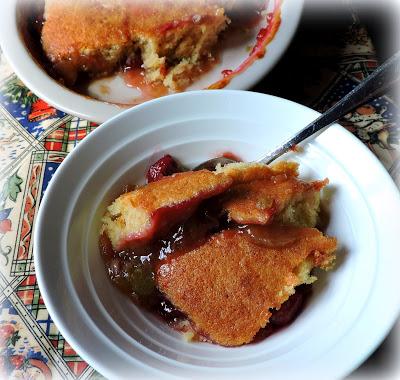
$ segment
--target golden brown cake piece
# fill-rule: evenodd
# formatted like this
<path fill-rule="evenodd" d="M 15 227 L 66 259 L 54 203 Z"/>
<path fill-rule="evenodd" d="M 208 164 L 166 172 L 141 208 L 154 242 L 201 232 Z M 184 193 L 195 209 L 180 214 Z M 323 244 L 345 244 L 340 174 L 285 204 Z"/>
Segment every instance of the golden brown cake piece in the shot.
<path fill-rule="evenodd" d="M 214 342 L 226 346 L 237 346 L 250 342 L 258 331 L 268 323 L 271 308 L 279 309 L 281 305 L 294 291 L 294 287 L 300 284 L 313 282 L 316 278 L 310 275 L 310 270 L 315 267 L 330 269 L 335 259 L 336 239 L 324 236 L 317 229 L 273 226 L 268 227 L 254 226 L 250 234 L 237 230 L 228 230 L 215 235 L 205 244 L 200 247 L 182 255 L 175 255 L 160 263 L 156 276 L 158 287 L 176 307 L 186 314 L 200 332 Z"/>
<path fill-rule="evenodd" d="M 109 238 L 114 249 L 118 251 L 140 242 L 146 242 L 171 228 L 173 224 L 186 219 L 193 213 L 201 201 L 225 191 L 231 186 L 232 180 L 226 176 L 205 170 L 199 171 L 178 173 L 148 184 L 131 192 L 121 195 L 109 206 L 103 220 L 103 230 Z"/>
<path fill-rule="evenodd" d="M 301 181 L 295 177 L 278 175 L 263 179 L 256 180 L 234 186 L 228 191 L 222 206 L 228 214 L 228 219 L 232 220 L 240 224 L 266 224 L 271 223 L 274 219 L 284 224 L 316 227 L 320 201 L 320 190 L 328 184 L 328 180 L 308 182 Z"/>
<path fill-rule="evenodd" d="M 129 57 L 139 54 L 143 62 L 146 78 L 152 82 L 163 82 L 165 86 L 175 90 L 187 86 L 197 74 L 203 59 L 211 56 L 211 49 L 216 44 L 219 34 L 227 25 L 229 21 L 220 2 L 225 5 L 226 1 L 208 0 L 199 1 L 191 0 L 152 0 L 46 0 L 42 36 L 42 47 L 57 72 L 70 84 L 74 83 L 79 72 L 85 72 L 93 76 L 99 76 L 113 72 Z"/>
<path fill-rule="evenodd" d="M 135 50 L 126 28 L 126 13 L 123 0 L 45 0 L 44 22 L 41 39 L 44 52 L 52 63 L 55 70 L 65 81 L 68 85 L 74 84 L 79 72 L 85 72 L 95 76 L 99 76 L 111 73 L 125 57 Z"/>
<path fill-rule="evenodd" d="M 243 162 L 233 163 L 223 166 L 217 166 L 216 171 L 218 173 L 222 173 L 230 177 L 235 185 L 245 183 L 256 180 L 264 179 L 268 179 L 272 177 L 283 178 L 294 177 L 298 177 L 298 163 L 283 161 L 272 165 L 267 165 L 259 163 L 245 163 Z"/>

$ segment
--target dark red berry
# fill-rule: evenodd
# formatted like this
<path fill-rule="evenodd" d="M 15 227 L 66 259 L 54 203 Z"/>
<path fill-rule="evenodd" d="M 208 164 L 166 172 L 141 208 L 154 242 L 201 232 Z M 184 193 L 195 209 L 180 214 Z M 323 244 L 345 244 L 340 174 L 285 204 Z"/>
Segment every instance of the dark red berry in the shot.
<path fill-rule="evenodd" d="M 160 180 L 161 179 L 166 176 L 168 176 L 178 172 L 180 172 L 177 162 L 169 155 L 165 155 L 155 163 L 151 165 L 147 173 L 146 178 L 148 183 Z"/>
<path fill-rule="evenodd" d="M 282 304 L 279 310 L 274 310 L 270 318 L 269 322 L 276 326 L 282 327 L 287 325 L 291 323 L 298 316 L 302 309 L 306 300 L 310 293 L 311 289 L 311 285 L 303 285 L 296 288 L 296 292 L 290 296 L 288 300 Z"/>

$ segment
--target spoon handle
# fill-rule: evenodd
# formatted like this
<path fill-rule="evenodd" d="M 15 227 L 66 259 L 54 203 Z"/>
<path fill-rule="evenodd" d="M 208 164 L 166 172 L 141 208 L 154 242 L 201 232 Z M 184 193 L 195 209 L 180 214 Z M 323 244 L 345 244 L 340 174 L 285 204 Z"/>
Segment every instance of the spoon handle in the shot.
<path fill-rule="evenodd" d="M 325 112 L 318 118 L 271 152 L 258 162 L 266 164 L 270 163 L 295 146 L 318 132 L 322 133 L 324 129 L 328 127 L 337 120 L 359 105 L 371 98 L 375 97 L 382 93 L 386 88 L 400 78 L 400 50 L 380 66 L 370 75 L 333 106 Z"/>

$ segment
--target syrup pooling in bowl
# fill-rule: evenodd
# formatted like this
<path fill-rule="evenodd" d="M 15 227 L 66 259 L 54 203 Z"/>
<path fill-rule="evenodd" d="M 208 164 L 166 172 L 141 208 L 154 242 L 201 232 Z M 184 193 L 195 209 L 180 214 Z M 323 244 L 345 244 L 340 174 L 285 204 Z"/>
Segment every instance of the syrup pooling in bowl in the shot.
<path fill-rule="evenodd" d="M 178 311 L 158 290 L 155 285 L 155 270 L 157 263 L 178 251 L 182 252 L 187 251 L 204 242 L 211 232 L 220 228 L 217 215 L 213 211 L 213 205 L 209 202 L 204 202 L 192 216 L 182 223 L 176 225 L 165 235 L 146 244 L 140 244 L 130 249 L 117 252 L 112 247 L 110 240 L 104 233 L 100 236 L 99 245 L 109 277 L 114 284 L 134 301 L 160 316 L 169 323 L 185 319 L 185 315 Z M 184 169 L 171 155 L 165 155 L 150 166 L 146 174 L 146 179 L 148 183 L 159 180 L 166 176 L 180 172 Z M 125 188 L 127 193 L 133 188 Z"/>
<path fill-rule="evenodd" d="M 131 297 L 133 301 L 158 314 L 168 322 L 176 321 L 178 317 L 183 317 L 157 289 L 155 285 L 155 271 L 158 263 L 172 255 L 189 251 L 202 244 L 213 233 L 221 229 L 222 225 L 211 202 L 204 202 L 192 216 L 184 222 L 176 225 L 165 235 L 147 244 L 139 244 L 135 247 L 118 252 L 113 249 L 110 241 L 104 233 L 100 237 L 100 248 L 109 278 L 123 292 Z"/>

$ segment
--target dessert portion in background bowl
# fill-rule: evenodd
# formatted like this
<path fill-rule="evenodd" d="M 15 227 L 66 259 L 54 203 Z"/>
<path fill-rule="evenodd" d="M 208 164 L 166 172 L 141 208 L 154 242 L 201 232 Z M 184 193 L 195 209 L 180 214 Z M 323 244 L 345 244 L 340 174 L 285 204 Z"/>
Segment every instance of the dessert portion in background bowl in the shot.
<path fill-rule="evenodd" d="M 174 90 L 186 87 L 195 76 L 195 72 L 201 70 L 201 65 L 212 57 L 211 50 L 217 42 L 218 36 L 227 26 L 230 21 L 226 15 L 224 7 L 226 0 L 199 1 L 191 0 L 172 1 L 168 0 L 122 0 L 118 1 L 94 0 L 60 2 L 56 0 L 45 0 L 44 20 L 41 38 L 43 49 L 56 71 L 64 80 L 66 84 L 73 85 L 76 81 L 79 73 L 87 73 L 91 78 L 113 74 L 121 65 L 134 69 L 142 67 L 145 81 L 162 84 L 167 88 Z"/>
<path fill-rule="evenodd" d="M 166 156 L 150 167 L 147 177 L 149 183 L 122 194 L 107 208 L 100 237 L 100 249 L 111 281 L 137 303 L 159 315 L 173 327 L 185 333 L 188 338 L 228 346 L 238 346 L 266 336 L 295 319 L 304 305 L 311 285 L 316 279 L 313 268 L 332 269 L 335 259 L 336 239 L 325 236 L 316 227 L 319 217 L 320 193 L 329 180 L 306 182 L 298 179 L 298 164 L 282 162 L 272 166 L 257 164 L 233 163 L 215 170 L 183 171 L 171 156 Z"/>
<path fill-rule="evenodd" d="M 71 1 L 45 0 L 41 6 L 35 5 L 28 30 L 25 34 L 27 45 L 49 74 L 65 85 L 81 93 L 101 99 L 116 98 L 112 102 L 123 104 L 135 104 L 170 93 L 184 90 L 203 75 L 213 69 L 219 61 L 219 57 L 227 42 L 234 45 L 246 44 L 248 57 L 236 68 L 224 67 L 219 80 L 207 86 L 213 88 L 224 88 L 233 77 L 244 71 L 256 60 L 263 57 L 267 45 L 272 39 L 280 25 L 280 1 L 276 1 L 272 12 L 267 12 L 268 2 L 261 0 L 244 1 L 232 0 L 151 0 L 99 0 Z M 139 96 L 123 100 L 125 95 L 113 95 L 117 87 L 125 94 L 129 94 L 128 88 L 139 90 Z M 258 30 L 256 39 L 251 41 L 254 30 Z M 125 85 L 125 90 L 121 85 L 121 78 Z"/>

